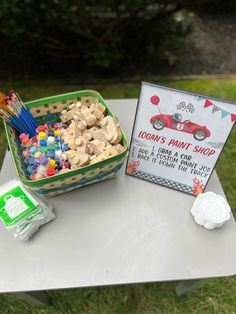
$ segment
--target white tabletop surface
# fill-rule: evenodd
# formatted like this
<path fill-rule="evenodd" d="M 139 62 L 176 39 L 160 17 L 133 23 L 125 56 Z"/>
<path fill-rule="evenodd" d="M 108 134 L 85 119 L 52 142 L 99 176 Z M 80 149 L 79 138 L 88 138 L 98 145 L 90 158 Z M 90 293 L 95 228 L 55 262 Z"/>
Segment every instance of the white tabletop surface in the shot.
<path fill-rule="evenodd" d="M 40 230 L 31 241 L 26 243 L 15 240 L 1 222 L 0 227 L 0 292 L 23 291 L 117 284 L 126 283 L 160 281 L 203 278 L 233 275 L 236 273 L 236 225 L 233 218 L 220 229 L 209 231 L 196 224 L 189 212 L 195 197 L 125 175 L 123 166 L 116 179 L 109 180 L 49 199 L 51 203 L 55 208 L 57 219 Z M 111 100 L 109 104 L 129 138 L 131 133 L 137 100 Z M 0 184 L 15 177 L 15 171 L 9 153 L 7 153 L 0 176 Z M 206 189 L 223 195 L 223 191 L 215 172 L 214 172 Z"/>

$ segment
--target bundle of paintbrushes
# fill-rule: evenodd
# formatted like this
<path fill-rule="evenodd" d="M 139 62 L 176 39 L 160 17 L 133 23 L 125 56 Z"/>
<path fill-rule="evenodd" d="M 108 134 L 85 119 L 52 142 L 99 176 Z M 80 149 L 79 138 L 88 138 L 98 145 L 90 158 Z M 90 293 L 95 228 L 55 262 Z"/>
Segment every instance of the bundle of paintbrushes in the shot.
<path fill-rule="evenodd" d="M 18 94 L 13 91 L 10 91 L 8 95 L 3 95 L 5 94 L 0 93 L 0 115 L 4 120 L 21 133 L 23 133 L 27 134 L 31 137 L 35 135 L 38 124 L 36 120 L 32 115 L 28 109 L 26 107 L 18 95 Z"/>

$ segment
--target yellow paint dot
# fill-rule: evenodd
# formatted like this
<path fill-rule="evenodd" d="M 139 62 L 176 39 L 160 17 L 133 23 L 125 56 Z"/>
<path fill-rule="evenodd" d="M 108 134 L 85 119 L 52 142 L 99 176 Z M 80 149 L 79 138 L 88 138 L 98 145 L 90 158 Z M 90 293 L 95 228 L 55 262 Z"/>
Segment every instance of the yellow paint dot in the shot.
<path fill-rule="evenodd" d="M 52 159 L 49 161 L 48 168 L 55 168 L 56 163 L 55 160 Z"/>
<path fill-rule="evenodd" d="M 47 134 L 44 132 L 39 132 L 38 137 L 41 141 L 41 139 L 46 139 L 47 138 Z"/>
<path fill-rule="evenodd" d="M 60 135 L 60 130 L 54 130 L 54 136 L 57 137 Z"/>

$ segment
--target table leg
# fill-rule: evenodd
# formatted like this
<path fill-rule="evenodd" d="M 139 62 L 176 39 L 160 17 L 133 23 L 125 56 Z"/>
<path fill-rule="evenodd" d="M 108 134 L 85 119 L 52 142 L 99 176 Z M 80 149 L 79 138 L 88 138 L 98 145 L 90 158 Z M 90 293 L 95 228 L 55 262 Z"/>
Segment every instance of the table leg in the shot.
<path fill-rule="evenodd" d="M 31 304 L 36 305 L 41 305 L 43 306 L 50 305 L 50 299 L 46 292 L 47 291 L 33 291 L 31 292 L 14 292 L 13 294 L 17 297 L 22 299 Z"/>
<path fill-rule="evenodd" d="M 193 291 L 209 280 L 210 279 L 196 279 L 194 280 L 186 280 L 180 283 L 176 286 L 175 291 L 177 296 L 180 296 L 189 292 Z"/>

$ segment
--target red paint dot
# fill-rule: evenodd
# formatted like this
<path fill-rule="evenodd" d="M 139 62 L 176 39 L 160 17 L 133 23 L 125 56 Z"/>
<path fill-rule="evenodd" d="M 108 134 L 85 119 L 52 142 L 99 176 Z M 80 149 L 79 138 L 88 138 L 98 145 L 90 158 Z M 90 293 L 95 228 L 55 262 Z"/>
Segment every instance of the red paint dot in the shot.
<path fill-rule="evenodd" d="M 155 95 L 150 98 L 152 99 L 150 99 L 152 104 L 157 105 L 158 105 L 159 101 L 160 103 L 160 98 L 156 95 Z"/>
<path fill-rule="evenodd" d="M 48 168 L 47 171 L 47 176 L 51 176 L 55 175 L 55 169 L 51 168 Z"/>
<path fill-rule="evenodd" d="M 44 132 L 46 129 L 45 125 L 39 125 L 37 129 L 38 133 L 40 132 Z"/>

